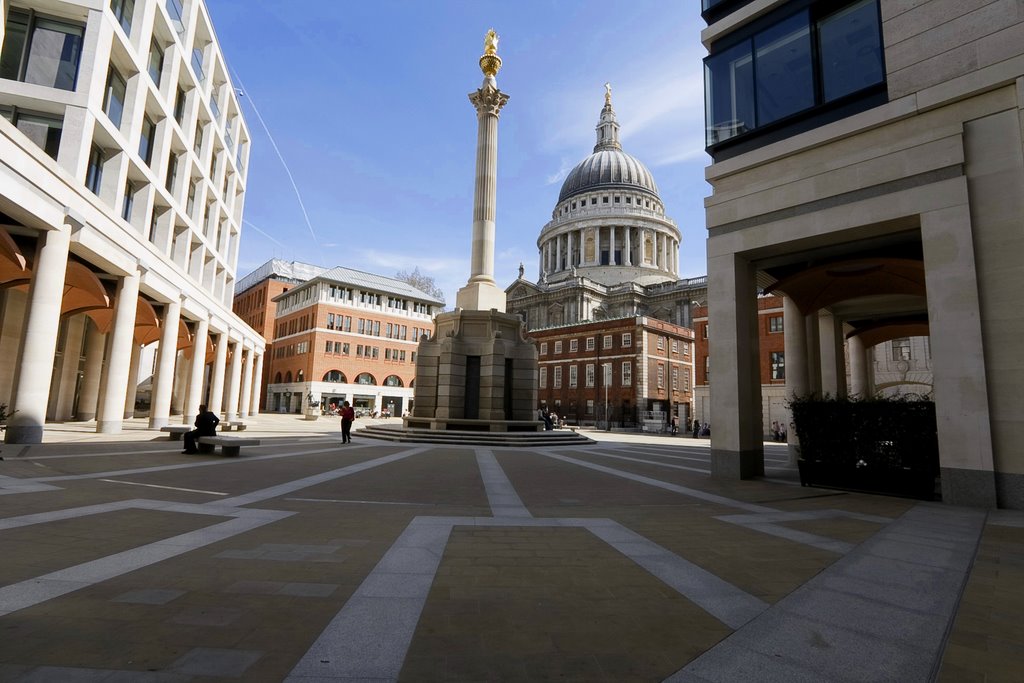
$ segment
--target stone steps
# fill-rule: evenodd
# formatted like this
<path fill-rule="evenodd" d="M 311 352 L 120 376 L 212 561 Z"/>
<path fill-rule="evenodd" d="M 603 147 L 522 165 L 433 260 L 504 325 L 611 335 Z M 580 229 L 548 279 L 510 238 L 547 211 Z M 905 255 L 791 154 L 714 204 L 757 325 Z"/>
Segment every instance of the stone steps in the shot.
<path fill-rule="evenodd" d="M 486 432 L 480 431 L 412 429 L 389 425 L 370 425 L 357 431 L 353 435 L 392 442 L 471 445 L 487 445 L 499 447 L 544 446 L 576 446 L 592 444 L 596 442 L 574 431 L 565 430 L 529 432 Z"/>

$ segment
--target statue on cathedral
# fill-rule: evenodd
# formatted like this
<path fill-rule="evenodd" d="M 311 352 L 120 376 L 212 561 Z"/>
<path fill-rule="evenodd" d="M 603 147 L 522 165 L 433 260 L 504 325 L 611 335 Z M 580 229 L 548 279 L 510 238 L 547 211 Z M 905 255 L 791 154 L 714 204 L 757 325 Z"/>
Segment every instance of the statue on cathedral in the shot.
<path fill-rule="evenodd" d="M 604 85 L 606 91 L 605 96 L 605 101 L 607 105 L 611 105 L 611 95 L 612 89 L 610 83 L 606 82 Z"/>
<path fill-rule="evenodd" d="M 521 261 L 518 268 L 518 275 L 521 280 L 524 276 L 525 268 L 524 269 L 524 265 Z"/>

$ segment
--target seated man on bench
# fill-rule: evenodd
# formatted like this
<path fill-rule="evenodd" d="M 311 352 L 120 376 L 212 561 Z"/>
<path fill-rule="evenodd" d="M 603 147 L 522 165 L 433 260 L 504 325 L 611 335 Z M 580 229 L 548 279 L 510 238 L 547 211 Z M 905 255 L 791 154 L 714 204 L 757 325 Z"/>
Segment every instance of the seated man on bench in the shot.
<path fill-rule="evenodd" d="M 196 429 L 185 433 L 184 436 L 185 450 L 181 452 L 184 454 L 195 454 L 199 452 L 196 446 L 196 438 L 204 436 L 216 436 L 216 427 L 220 421 L 216 414 L 209 411 L 207 405 L 200 405 L 198 414 L 194 422 Z"/>

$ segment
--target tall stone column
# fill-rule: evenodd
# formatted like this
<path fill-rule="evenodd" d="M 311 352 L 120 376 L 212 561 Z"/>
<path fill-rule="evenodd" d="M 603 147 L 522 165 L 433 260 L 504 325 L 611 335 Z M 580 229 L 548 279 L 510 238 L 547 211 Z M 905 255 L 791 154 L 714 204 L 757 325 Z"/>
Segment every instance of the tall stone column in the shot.
<path fill-rule="evenodd" d="M 594 229 L 595 241 L 595 248 L 593 265 L 601 265 L 601 227 L 597 225 Z"/>
<path fill-rule="evenodd" d="M 184 409 L 190 374 L 186 354 L 184 349 L 179 349 L 176 354 L 174 380 L 172 390 L 171 415 L 183 415 Z"/>
<path fill-rule="evenodd" d="M 216 347 L 214 364 L 211 376 L 210 411 L 219 415 L 224 412 L 224 404 L 223 395 L 228 345 L 228 331 L 219 333 Z"/>
<path fill-rule="evenodd" d="M 137 393 L 139 369 L 142 347 L 143 346 L 133 340 L 132 342 L 128 381 L 126 388 L 124 411 L 123 415 L 124 419 L 130 419 L 134 417 L 135 404 Z"/>
<path fill-rule="evenodd" d="M 481 88 L 468 96 L 477 112 L 478 125 L 471 261 L 471 272 L 468 284 L 457 292 L 455 307 L 467 310 L 485 310 L 496 309 L 500 312 L 506 311 L 506 295 L 497 285 L 494 279 L 494 259 L 497 165 L 497 134 L 499 113 L 510 97 L 497 88 L 495 77 L 502 63 L 496 53 L 497 37 L 492 31 L 480 62 L 485 77 Z"/>
<path fill-rule="evenodd" d="M 850 359 L 850 383 L 849 392 L 851 396 L 866 397 L 870 395 L 867 351 L 860 336 L 854 335 L 847 340 L 847 346 Z"/>
<path fill-rule="evenodd" d="M 241 341 L 235 343 L 233 348 L 229 375 L 228 380 L 227 403 L 225 407 L 226 421 L 238 420 L 238 412 L 240 389 L 242 361 L 242 356 L 243 350 Z"/>
<path fill-rule="evenodd" d="M 789 296 L 783 298 L 784 314 L 784 344 L 786 379 L 786 396 L 788 400 L 809 394 L 806 324 L 804 315 Z M 787 439 L 790 463 L 795 465 L 798 455 L 799 441 L 797 432 L 791 425 L 787 425 Z"/>
<path fill-rule="evenodd" d="M 254 362 L 254 349 L 247 349 L 244 362 L 242 374 L 241 395 L 239 407 L 239 417 L 247 417 L 250 413 Z"/>
<path fill-rule="evenodd" d="M 837 397 L 842 397 L 846 395 L 845 377 L 845 360 L 840 322 L 831 314 L 823 310 L 818 312 L 822 392 Z"/>
<path fill-rule="evenodd" d="M 159 429 L 168 424 L 170 412 L 172 390 L 175 377 L 175 362 L 177 354 L 176 346 L 178 337 L 181 302 L 176 298 L 165 305 L 164 318 L 162 322 L 161 337 L 157 353 L 157 365 L 153 384 L 149 425 L 150 429 Z"/>
<path fill-rule="evenodd" d="M 609 226 L 609 265 L 616 265 L 615 253 L 616 241 L 616 230 L 615 226 Z"/>
<path fill-rule="evenodd" d="M 573 241 L 574 231 L 570 231 L 566 234 L 567 246 L 567 267 L 571 272 L 575 266 L 573 254 Z"/>
<path fill-rule="evenodd" d="M 41 443 L 46 413 L 60 317 L 71 232 L 67 227 L 47 231 L 39 237 L 36 262 L 29 287 L 27 311 L 14 381 L 12 408 L 15 412 L 9 419 L 5 434 L 5 443 Z"/>
<path fill-rule="evenodd" d="M 189 375 L 182 419 L 183 424 L 191 424 L 198 412 L 199 406 L 202 400 L 202 394 L 204 375 L 206 364 L 206 352 L 209 324 L 208 318 L 202 316 L 196 325 L 196 329 L 193 339 L 192 356 L 188 371 Z"/>
<path fill-rule="evenodd" d="M 96 416 L 103 370 L 103 361 L 106 342 L 106 335 L 97 328 L 94 322 L 90 319 L 87 324 L 85 351 L 85 360 L 76 416 L 77 420 L 86 421 L 93 420 Z"/>
<path fill-rule="evenodd" d="M 122 278 L 119 285 L 114 308 L 113 324 L 111 332 L 110 353 L 104 374 L 104 387 L 97 417 L 97 432 L 111 434 L 121 432 L 125 402 L 131 373 L 132 350 L 138 304 L 139 284 L 140 277 L 137 271 Z"/>
<path fill-rule="evenodd" d="M 258 415 L 260 406 L 261 398 L 263 370 L 264 354 L 261 353 L 256 356 L 256 361 L 253 378 L 252 395 L 249 413 L 251 415 Z"/>
<path fill-rule="evenodd" d="M 631 227 L 625 227 L 624 246 L 624 265 L 628 266 L 632 266 L 631 249 Z"/>
<path fill-rule="evenodd" d="M 709 309 L 714 312 L 714 348 L 711 354 L 712 374 L 711 411 L 713 419 L 711 449 L 711 475 L 716 478 L 741 479 L 763 476 L 764 471 L 757 301 L 757 289 L 752 264 L 730 252 L 716 257 L 709 241 L 708 284 Z"/>

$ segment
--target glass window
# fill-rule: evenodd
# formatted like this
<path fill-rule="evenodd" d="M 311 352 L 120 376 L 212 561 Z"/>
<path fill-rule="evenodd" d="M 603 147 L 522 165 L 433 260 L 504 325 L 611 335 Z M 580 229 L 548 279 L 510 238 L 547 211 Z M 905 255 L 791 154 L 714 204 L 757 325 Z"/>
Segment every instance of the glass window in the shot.
<path fill-rule="evenodd" d="M 205 79 L 205 74 L 203 68 L 203 50 L 200 48 L 193 48 L 191 59 L 191 64 L 197 80 L 199 84 L 203 84 Z"/>
<path fill-rule="evenodd" d="M 705 61 L 706 144 L 710 146 L 756 127 L 754 113 L 753 62 L 750 42 L 746 41 L 723 52 L 708 57 Z"/>
<path fill-rule="evenodd" d="M 181 39 L 184 40 L 185 28 L 183 21 L 182 22 L 183 10 L 181 0 L 166 0 L 165 7 L 175 29 Z"/>
<path fill-rule="evenodd" d="M 876 0 L 861 0 L 821 20 L 818 26 L 819 49 L 821 56 L 821 72 L 824 100 L 831 101 L 883 81 L 884 77 L 878 10 Z"/>
<path fill-rule="evenodd" d="M 547 367 L 540 367 L 539 370 L 539 388 L 543 389 L 547 387 Z"/>
<path fill-rule="evenodd" d="M 124 107 L 126 91 L 126 82 L 111 64 L 108 73 L 103 108 L 108 117 L 116 127 L 120 127 Z"/>
<path fill-rule="evenodd" d="M 612 349 L 612 335 L 604 335 L 602 342 L 602 349 Z"/>
<path fill-rule="evenodd" d="M 84 29 L 81 25 L 43 18 L 13 8 L 8 14 L 5 26 L 5 38 L 0 56 L 0 77 L 40 85 L 74 91 L 82 48 Z"/>
<path fill-rule="evenodd" d="M 572 364 L 569 368 L 569 388 L 576 388 L 578 385 L 578 366 Z"/>
<path fill-rule="evenodd" d="M 169 157 L 167 173 L 165 182 L 165 186 L 168 192 L 173 193 L 176 179 L 178 164 L 178 157 L 172 152 Z"/>
<path fill-rule="evenodd" d="M 631 378 L 632 366 L 630 361 L 624 361 L 621 366 L 622 386 L 631 386 Z"/>
<path fill-rule="evenodd" d="M 557 389 L 561 388 L 562 384 L 562 366 L 555 366 L 553 373 L 553 388 Z"/>
<path fill-rule="evenodd" d="M 151 165 L 153 148 L 155 139 L 155 125 L 149 117 L 144 115 L 139 144 L 139 155 L 147 165 Z"/>
<path fill-rule="evenodd" d="M 570 340 L 570 352 L 578 352 L 579 345 L 578 343 L 578 339 L 574 339 L 576 338 Z"/>
<path fill-rule="evenodd" d="M 133 206 L 134 194 L 137 188 L 134 183 L 130 181 L 126 181 L 121 215 L 124 220 L 130 221 Z"/>
<path fill-rule="evenodd" d="M 3 116 L 8 119 L 25 135 L 55 160 L 58 155 L 63 123 L 61 118 L 48 115 L 28 113 L 13 108 L 3 112 Z"/>
<path fill-rule="evenodd" d="M 587 364 L 585 368 L 585 378 L 587 387 L 595 387 L 595 364 Z"/>
<path fill-rule="evenodd" d="M 183 121 L 186 96 L 185 91 L 179 86 L 178 88 L 177 86 L 174 107 L 174 117 L 180 126 Z"/>
<path fill-rule="evenodd" d="M 586 350 L 591 351 L 595 350 L 596 346 L 595 337 L 587 337 L 586 340 Z"/>
<path fill-rule="evenodd" d="M 769 318 L 769 333 L 779 333 L 783 331 L 783 316 L 773 316 Z"/>
<path fill-rule="evenodd" d="M 631 347 L 631 333 L 623 333 L 622 336 L 621 343 L 622 347 L 626 348 L 627 347 Z"/>
<path fill-rule="evenodd" d="M 657 385 L 656 385 L 658 389 L 663 389 L 665 381 L 665 369 L 664 365 L 659 363 L 657 367 Z"/>
<path fill-rule="evenodd" d="M 904 337 L 903 338 L 894 338 L 891 343 L 892 347 L 892 360 L 898 361 L 903 360 L 909 360 L 912 358 L 910 338 Z"/>
<path fill-rule="evenodd" d="M 99 194 L 101 185 L 104 159 L 104 154 L 102 149 L 94 144 L 91 149 L 87 168 L 86 183 L 86 187 L 95 194 Z"/>
<path fill-rule="evenodd" d="M 757 126 L 764 125 L 813 106 L 815 101 L 808 11 L 803 11 L 756 35 L 754 39 L 756 68 L 756 80 Z"/>
<path fill-rule="evenodd" d="M 161 80 L 164 56 L 164 52 L 154 39 L 151 43 L 148 57 L 147 70 L 154 84 L 159 88 Z"/>
<path fill-rule="evenodd" d="M 679 391 L 679 378 L 678 367 L 673 366 L 671 369 L 671 385 L 672 391 Z"/>
<path fill-rule="evenodd" d="M 189 217 L 192 217 L 195 203 L 196 187 L 195 179 L 190 179 L 187 197 L 186 212 Z"/>
<path fill-rule="evenodd" d="M 134 0 L 110 0 L 110 7 L 126 35 L 130 35 L 130 31 L 131 27 L 134 10 Z"/>
<path fill-rule="evenodd" d="M 784 352 L 770 352 L 771 374 L 771 380 L 785 380 L 785 375 Z"/>
<path fill-rule="evenodd" d="M 554 342 L 554 353 L 557 354 L 561 354 L 562 352 L 562 342 L 563 341 L 559 340 Z"/>

